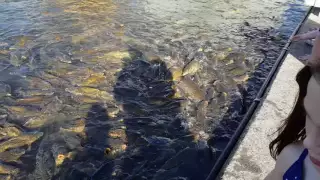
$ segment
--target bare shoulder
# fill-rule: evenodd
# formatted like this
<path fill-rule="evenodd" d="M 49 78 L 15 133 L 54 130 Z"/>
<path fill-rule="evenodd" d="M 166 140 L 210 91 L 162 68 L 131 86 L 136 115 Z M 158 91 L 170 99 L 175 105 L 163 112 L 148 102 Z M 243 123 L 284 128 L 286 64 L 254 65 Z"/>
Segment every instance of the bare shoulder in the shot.
<path fill-rule="evenodd" d="M 299 157 L 303 151 L 304 149 L 304 148 L 301 141 L 297 143 L 291 144 L 285 147 L 281 152 L 277 158 L 276 163 L 274 170 L 270 173 L 266 179 L 266 180 L 270 179 L 277 180 L 281 180 L 284 174 Z"/>

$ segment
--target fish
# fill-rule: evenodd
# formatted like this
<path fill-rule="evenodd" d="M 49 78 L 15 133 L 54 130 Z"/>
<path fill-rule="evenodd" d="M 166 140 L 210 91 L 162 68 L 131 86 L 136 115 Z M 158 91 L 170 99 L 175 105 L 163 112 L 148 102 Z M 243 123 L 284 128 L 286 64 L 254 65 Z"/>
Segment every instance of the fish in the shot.
<path fill-rule="evenodd" d="M 63 154 L 58 154 L 56 158 L 55 159 L 55 163 L 57 167 L 62 165 L 64 161 L 66 158 L 67 157 Z"/>
<path fill-rule="evenodd" d="M 168 146 L 172 144 L 172 143 L 176 140 L 165 137 L 155 136 L 145 137 L 143 136 L 142 138 L 147 141 L 149 145 L 154 146 Z"/>
<path fill-rule="evenodd" d="M 231 77 L 229 76 L 225 76 L 224 80 L 225 82 L 233 87 L 237 84 L 235 80 Z"/>
<path fill-rule="evenodd" d="M 233 80 L 238 83 L 240 83 L 248 81 L 249 77 L 250 78 L 248 74 L 244 74 L 239 76 L 233 77 Z"/>
<path fill-rule="evenodd" d="M 10 53 L 10 63 L 15 66 L 18 67 L 21 65 L 22 65 L 23 61 L 22 63 L 21 59 L 19 59 L 19 58 L 16 54 L 12 53 Z"/>
<path fill-rule="evenodd" d="M 74 151 L 68 152 L 67 148 L 64 145 L 55 143 L 53 145 L 52 143 L 51 150 L 52 154 L 55 160 L 55 164 L 57 168 L 58 167 L 62 165 L 66 159 L 73 159 L 75 155 L 75 153 Z"/>
<path fill-rule="evenodd" d="M 17 162 L 20 157 L 25 154 L 25 150 L 21 149 L 14 149 L 0 153 L 0 161 L 7 162 Z"/>
<path fill-rule="evenodd" d="M 0 144 L 0 152 L 3 152 L 9 149 L 20 147 L 26 145 L 30 146 L 33 142 L 37 140 L 43 136 L 43 133 L 41 132 L 37 132 L 39 133 L 28 134 L 24 134 L 19 136 L 13 137 L 10 139 L 1 143 Z"/>
<path fill-rule="evenodd" d="M 55 40 L 57 41 L 61 41 L 62 39 L 63 38 L 59 35 L 55 35 Z"/>
<path fill-rule="evenodd" d="M 10 175 L 0 175 L 0 179 L 3 180 L 12 180 L 12 176 Z"/>
<path fill-rule="evenodd" d="M 53 90 L 49 90 L 37 89 L 32 89 L 24 90 L 18 89 L 20 90 L 15 90 L 15 92 L 18 96 L 27 97 L 42 96 L 50 96 L 54 95 L 54 94 Z"/>
<path fill-rule="evenodd" d="M 73 159 L 74 155 L 75 157 L 75 152 L 71 151 L 73 152 L 71 152 L 64 154 L 59 154 L 55 157 L 55 161 L 56 167 L 58 167 L 62 165 L 66 159 Z"/>
<path fill-rule="evenodd" d="M 62 53 L 56 53 L 59 55 L 56 55 L 56 59 L 63 63 L 71 64 L 72 62 L 70 57 L 69 56 Z"/>
<path fill-rule="evenodd" d="M 217 60 L 218 61 L 224 61 L 228 55 L 230 53 L 227 51 L 222 51 L 212 54 L 213 58 Z"/>
<path fill-rule="evenodd" d="M 99 56 L 98 59 L 108 60 L 106 61 L 111 62 L 116 62 L 120 61 L 124 59 L 128 59 L 131 60 L 131 56 L 130 52 L 126 51 L 114 51 L 103 55 L 104 56 Z"/>
<path fill-rule="evenodd" d="M 7 138 L 16 137 L 22 134 L 22 132 L 18 129 L 15 127 L 0 127 L 0 140 Z"/>
<path fill-rule="evenodd" d="M 171 68 L 169 69 L 171 73 L 172 77 L 172 80 L 175 81 L 180 81 L 182 76 L 183 70 L 181 68 L 175 67 L 176 68 Z"/>
<path fill-rule="evenodd" d="M 78 96 L 80 97 L 73 97 L 73 98 L 76 102 L 88 104 L 92 104 L 101 102 L 102 101 L 96 98 L 92 98 L 83 96 Z"/>
<path fill-rule="evenodd" d="M 229 73 L 230 73 L 234 76 L 240 76 L 244 74 L 246 74 L 247 70 L 245 69 L 239 68 L 235 68 L 229 71 Z"/>
<path fill-rule="evenodd" d="M 104 73 L 98 73 L 90 75 L 87 79 L 86 78 L 82 84 L 84 86 L 95 86 L 99 84 L 100 84 L 106 80 L 106 76 L 105 78 Z"/>
<path fill-rule="evenodd" d="M 27 120 L 27 122 L 25 122 L 23 126 L 31 129 L 40 128 L 44 126 L 48 121 L 48 120 L 49 119 L 44 116 L 38 116 L 36 117 L 32 117 Z"/>
<path fill-rule="evenodd" d="M 108 116 L 113 118 L 117 116 L 117 115 L 120 111 L 120 109 L 116 107 L 112 107 L 114 108 L 109 108 L 107 109 L 108 115 Z"/>
<path fill-rule="evenodd" d="M 197 111 L 196 118 L 198 122 L 202 122 L 203 124 L 203 128 L 205 128 L 206 127 L 205 122 L 206 115 L 207 113 L 208 101 L 204 100 L 200 102 L 197 106 Z"/>
<path fill-rule="evenodd" d="M 151 53 L 144 53 L 145 58 L 149 61 L 157 61 L 161 59 L 159 56 Z"/>
<path fill-rule="evenodd" d="M 0 54 L 5 55 L 9 54 L 11 52 L 7 50 L 0 50 Z"/>
<path fill-rule="evenodd" d="M 89 87 L 82 87 L 78 88 L 66 88 L 65 90 L 68 92 L 78 96 L 86 96 L 92 98 L 99 98 L 105 100 L 113 100 L 113 96 L 109 93 L 105 91 L 101 91 L 101 90 Z"/>
<path fill-rule="evenodd" d="M 206 92 L 205 100 L 209 101 L 210 100 L 216 95 L 216 93 L 214 87 L 209 87 Z"/>
<path fill-rule="evenodd" d="M 213 83 L 213 84 L 216 90 L 216 91 L 221 93 L 222 92 L 228 92 L 228 90 L 225 84 L 219 80 L 218 80 Z"/>
<path fill-rule="evenodd" d="M 114 129 L 116 130 L 111 130 L 108 132 L 108 136 L 112 138 L 117 139 L 117 138 L 125 140 L 126 138 L 126 134 L 125 130 L 121 129 Z"/>
<path fill-rule="evenodd" d="M 69 127 L 60 127 L 60 130 L 63 131 L 69 132 L 82 133 L 85 129 L 85 122 L 86 120 L 82 118 L 78 119 L 74 121 L 72 121 L 72 124 L 65 125 Z"/>
<path fill-rule="evenodd" d="M 78 137 L 75 133 L 71 132 L 68 132 L 62 131 L 62 136 L 64 140 L 66 143 L 67 147 L 71 149 L 71 150 L 76 149 L 76 148 L 81 146 L 81 141 L 80 137 Z"/>
<path fill-rule="evenodd" d="M 220 109 L 219 104 L 217 99 L 212 99 L 209 103 L 210 109 L 211 109 L 215 111 L 219 110 Z"/>
<path fill-rule="evenodd" d="M 189 75 L 193 75 L 201 68 L 201 64 L 197 61 L 193 60 L 184 67 L 182 75 L 184 76 Z"/>
<path fill-rule="evenodd" d="M 5 42 L 0 42 L 0 47 L 10 46 L 9 45 L 9 44 Z"/>
<path fill-rule="evenodd" d="M 27 104 L 31 104 L 40 103 L 44 101 L 45 97 L 43 96 L 35 96 L 31 97 L 19 99 L 16 100 L 16 103 L 23 105 Z"/>
<path fill-rule="evenodd" d="M 19 169 L 13 166 L 9 165 L 7 165 L 0 163 L 0 174 L 5 175 L 14 175 L 18 173 L 19 171 Z"/>
<path fill-rule="evenodd" d="M 173 98 L 183 98 L 187 95 L 186 94 L 183 90 L 184 89 L 180 89 L 182 88 L 176 85 L 173 85 L 173 89 L 175 90 L 175 94 L 174 94 Z"/>
<path fill-rule="evenodd" d="M 43 72 L 40 74 L 38 75 L 45 79 L 47 79 L 50 84 L 50 85 L 55 86 L 62 87 L 66 87 L 70 85 L 70 82 L 60 77 L 50 73 L 49 71 L 45 71 L 47 72 Z"/>
<path fill-rule="evenodd" d="M 217 97 L 217 101 L 219 105 L 220 104 L 224 106 L 228 97 L 228 94 L 225 92 L 220 93 Z"/>
<path fill-rule="evenodd" d="M 18 43 L 18 45 L 19 47 L 23 48 L 28 40 L 28 38 L 24 36 L 22 37 L 21 37 Z"/>
<path fill-rule="evenodd" d="M 50 99 L 51 101 L 45 104 L 45 105 L 41 111 L 42 115 L 47 114 L 48 114 L 56 113 L 63 109 L 64 105 L 63 101 L 61 99 L 60 100 L 58 96 L 54 96 L 54 97 Z"/>
<path fill-rule="evenodd" d="M 189 77 L 185 77 L 176 85 L 180 88 L 192 99 L 197 100 L 201 100 L 205 99 L 205 94 L 201 88 L 195 83 Z"/>
<path fill-rule="evenodd" d="M 71 37 L 71 41 L 73 44 L 77 44 L 81 42 L 85 42 L 86 37 L 81 35 L 77 35 L 79 36 L 73 36 Z"/>
<path fill-rule="evenodd" d="M 116 158 L 119 154 L 121 154 L 127 149 L 127 145 L 125 144 L 121 144 L 108 148 L 106 148 L 104 152 L 105 156 L 106 157 L 112 159 Z"/>
<path fill-rule="evenodd" d="M 6 106 L 6 107 L 9 111 L 10 113 L 15 114 L 22 114 L 27 112 L 28 111 L 25 107 L 21 106 Z"/>

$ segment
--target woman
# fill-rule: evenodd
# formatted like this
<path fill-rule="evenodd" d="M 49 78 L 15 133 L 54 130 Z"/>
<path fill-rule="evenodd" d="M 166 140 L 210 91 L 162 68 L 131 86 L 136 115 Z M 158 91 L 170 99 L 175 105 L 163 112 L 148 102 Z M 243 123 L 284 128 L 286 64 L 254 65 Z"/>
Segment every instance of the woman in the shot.
<path fill-rule="evenodd" d="M 279 129 L 279 134 L 277 138 L 271 142 L 269 146 L 271 154 L 277 161 L 274 169 L 266 178 L 266 180 L 320 180 L 320 31 L 316 35 L 316 39 L 313 47 L 311 56 L 306 65 L 298 74 L 296 78 L 297 82 L 299 85 L 299 93 L 296 104 L 292 112 Z"/>

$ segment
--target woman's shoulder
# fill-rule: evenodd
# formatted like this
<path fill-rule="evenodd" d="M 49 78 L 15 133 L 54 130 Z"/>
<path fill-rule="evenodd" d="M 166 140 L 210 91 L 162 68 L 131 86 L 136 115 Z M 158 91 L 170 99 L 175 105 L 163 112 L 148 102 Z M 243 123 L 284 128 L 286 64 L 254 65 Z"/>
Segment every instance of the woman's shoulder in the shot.
<path fill-rule="evenodd" d="M 277 171 L 276 173 L 283 175 L 291 166 L 294 162 L 298 160 L 299 157 L 302 153 L 304 149 L 302 142 L 298 142 L 296 143 L 290 144 L 285 147 L 278 156 L 276 162 L 275 171 Z"/>
<path fill-rule="evenodd" d="M 292 159 L 292 157 L 296 157 L 296 159 L 298 159 L 301 154 L 304 150 L 305 149 L 302 142 L 300 140 L 299 142 L 293 143 L 288 145 L 282 150 L 277 159 L 282 158 L 291 157 L 289 158 L 293 160 L 293 161 L 297 161 Z"/>
<path fill-rule="evenodd" d="M 275 167 L 266 178 L 265 180 L 282 180 L 285 173 L 294 163 L 294 162 L 298 160 L 304 149 L 302 142 L 298 142 L 296 143 L 290 144 L 285 147 L 277 157 L 276 163 Z"/>

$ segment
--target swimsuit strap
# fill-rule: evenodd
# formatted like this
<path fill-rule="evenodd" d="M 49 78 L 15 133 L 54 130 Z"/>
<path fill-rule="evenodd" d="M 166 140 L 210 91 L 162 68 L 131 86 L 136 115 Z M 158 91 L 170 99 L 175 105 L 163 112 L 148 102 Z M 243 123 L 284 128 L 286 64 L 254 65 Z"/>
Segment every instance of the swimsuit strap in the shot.
<path fill-rule="evenodd" d="M 283 177 L 283 180 L 303 180 L 303 169 L 304 161 L 308 154 L 308 150 L 306 149 L 304 149 L 304 150 L 299 157 L 297 161 L 295 161 L 292 165 L 285 173 Z"/>

